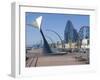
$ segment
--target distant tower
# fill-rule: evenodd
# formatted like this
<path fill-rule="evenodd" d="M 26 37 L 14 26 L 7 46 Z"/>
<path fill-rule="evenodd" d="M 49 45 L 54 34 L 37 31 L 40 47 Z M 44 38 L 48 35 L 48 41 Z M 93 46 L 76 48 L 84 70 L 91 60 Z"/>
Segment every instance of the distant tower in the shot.
<path fill-rule="evenodd" d="M 76 42 L 78 39 L 78 34 L 76 29 L 74 29 L 72 22 L 69 20 L 68 19 L 66 26 L 65 25 L 64 35 L 64 39 L 65 43 L 69 43 Z"/>
<path fill-rule="evenodd" d="M 75 42 L 78 40 L 78 34 L 76 29 L 74 29 L 72 22 L 69 20 L 68 20 L 66 25 L 64 33 L 64 37 L 65 43 L 66 43 L 70 42 L 68 41 Z"/>

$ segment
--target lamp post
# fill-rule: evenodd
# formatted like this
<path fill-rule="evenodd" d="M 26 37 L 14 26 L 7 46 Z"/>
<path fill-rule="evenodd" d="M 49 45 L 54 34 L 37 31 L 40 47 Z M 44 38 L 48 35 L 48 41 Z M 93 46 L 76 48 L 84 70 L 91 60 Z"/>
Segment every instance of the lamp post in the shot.
<path fill-rule="evenodd" d="M 47 54 L 52 53 L 51 48 L 50 48 L 48 43 L 45 37 L 41 28 L 42 20 L 42 16 L 38 16 L 40 17 L 37 17 L 35 21 L 33 21 L 33 24 L 26 24 L 28 25 L 38 29 L 40 32 L 42 36 L 44 42 L 43 51 L 46 55 Z"/>

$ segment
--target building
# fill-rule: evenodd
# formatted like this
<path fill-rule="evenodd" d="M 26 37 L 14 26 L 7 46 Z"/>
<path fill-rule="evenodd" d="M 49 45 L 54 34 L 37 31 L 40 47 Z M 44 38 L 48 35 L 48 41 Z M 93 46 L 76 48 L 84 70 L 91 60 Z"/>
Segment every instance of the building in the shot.
<path fill-rule="evenodd" d="M 78 33 L 77 31 L 74 27 L 71 21 L 69 20 L 68 19 L 66 26 L 65 27 L 64 34 L 65 48 L 89 48 L 89 39 L 90 41 L 89 36 L 89 31 L 90 33 L 89 29 L 89 26 L 82 26 L 79 31 Z"/>
<path fill-rule="evenodd" d="M 77 31 L 74 27 L 71 21 L 69 20 L 68 19 L 66 26 L 65 27 L 64 34 L 65 48 L 72 48 L 76 47 L 76 44 L 78 40 L 78 35 Z"/>

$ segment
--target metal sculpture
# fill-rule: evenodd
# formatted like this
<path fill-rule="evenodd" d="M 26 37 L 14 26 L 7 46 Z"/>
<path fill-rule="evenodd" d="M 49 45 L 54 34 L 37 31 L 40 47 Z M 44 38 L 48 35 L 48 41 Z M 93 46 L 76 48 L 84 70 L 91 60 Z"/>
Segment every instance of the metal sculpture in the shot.
<path fill-rule="evenodd" d="M 43 51 L 46 55 L 47 54 L 52 53 L 51 48 L 50 48 L 48 43 L 45 37 L 41 28 L 42 20 L 42 16 L 39 16 L 38 19 L 37 17 L 35 21 L 33 21 L 33 24 L 27 24 L 33 27 L 38 29 L 40 32 L 42 36 L 44 42 Z"/>
<path fill-rule="evenodd" d="M 89 26 L 82 26 L 79 31 L 79 35 L 81 40 L 84 39 L 89 39 L 90 36 L 89 35 L 90 30 L 89 32 Z"/>
<path fill-rule="evenodd" d="M 62 46 L 62 48 L 64 48 L 64 44 L 63 40 L 59 34 L 55 31 L 50 29 L 45 30 L 48 31 L 55 33 L 59 38 L 61 42 Z"/>
<path fill-rule="evenodd" d="M 82 26 L 80 29 L 78 35 L 79 33 L 79 45 L 81 49 L 82 41 L 84 39 L 88 39 L 88 43 L 89 45 L 89 40 L 90 34 L 89 36 L 90 30 L 89 26 Z"/>

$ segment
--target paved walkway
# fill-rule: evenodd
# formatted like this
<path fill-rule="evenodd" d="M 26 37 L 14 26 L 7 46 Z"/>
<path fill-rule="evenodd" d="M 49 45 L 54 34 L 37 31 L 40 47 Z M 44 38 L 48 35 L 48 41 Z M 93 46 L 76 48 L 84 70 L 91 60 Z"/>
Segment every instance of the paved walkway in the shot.
<path fill-rule="evenodd" d="M 76 53 L 68 53 L 70 54 L 60 55 L 46 56 L 38 56 L 40 57 L 35 56 L 33 57 L 31 53 L 32 58 L 31 56 L 26 62 L 26 67 L 30 67 L 43 66 L 52 66 L 65 65 L 73 65 L 84 64 L 88 64 L 89 63 L 89 59 L 88 61 L 87 56 L 83 56 L 83 59 L 82 56 Z"/>

